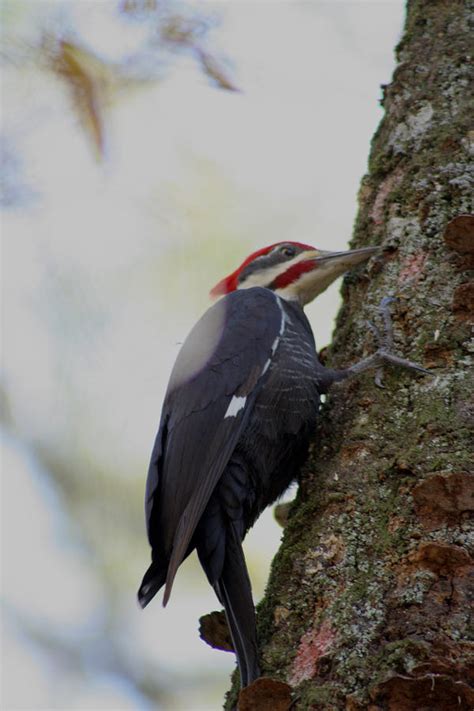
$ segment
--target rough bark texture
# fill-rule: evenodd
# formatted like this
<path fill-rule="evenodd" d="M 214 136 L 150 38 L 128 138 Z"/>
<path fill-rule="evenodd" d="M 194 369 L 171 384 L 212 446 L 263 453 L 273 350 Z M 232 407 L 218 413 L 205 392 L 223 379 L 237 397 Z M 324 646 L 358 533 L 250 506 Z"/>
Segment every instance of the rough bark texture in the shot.
<path fill-rule="evenodd" d="M 292 709 L 455 710 L 474 708 L 472 637 L 469 632 L 473 588 L 472 543 L 473 479 L 469 431 L 473 410 L 473 384 L 469 374 L 469 317 L 472 313 L 473 222 L 467 217 L 451 221 L 462 213 L 472 212 L 472 97 L 469 86 L 472 4 L 458 0 L 411 0 L 393 81 L 384 91 L 385 116 L 373 140 L 369 169 L 360 189 L 360 208 L 352 247 L 381 244 L 385 252 L 369 269 L 344 280 L 344 300 L 329 358 L 331 366 L 343 366 L 371 353 L 375 346 L 365 320 L 373 320 L 377 304 L 386 294 L 398 297 L 392 308 L 397 353 L 433 369 L 433 378 L 386 368 L 384 377 L 385 391 L 375 387 L 373 373 L 339 387 L 326 403 L 320 428 L 274 564 L 265 599 L 259 607 L 259 626 L 264 674 L 286 682 L 294 689 Z"/>

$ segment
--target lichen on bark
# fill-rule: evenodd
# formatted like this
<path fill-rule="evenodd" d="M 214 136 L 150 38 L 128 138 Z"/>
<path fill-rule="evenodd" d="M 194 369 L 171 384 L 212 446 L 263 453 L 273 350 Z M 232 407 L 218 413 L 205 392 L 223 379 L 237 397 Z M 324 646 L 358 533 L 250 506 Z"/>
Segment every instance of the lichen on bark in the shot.
<path fill-rule="evenodd" d="M 353 247 L 381 244 L 382 254 L 366 272 L 357 272 L 344 280 L 342 305 L 329 358 L 331 367 L 344 366 L 374 351 L 373 338 L 366 326 L 382 297 L 392 294 L 395 343 L 399 353 L 433 370 L 428 378 L 397 370 L 385 370 L 383 390 L 376 388 L 371 374 L 339 386 L 324 406 L 309 460 L 301 476 L 300 486 L 258 615 L 263 673 L 289 683 L 294 689 L 293 709 L 453 709 L 473 709 L 472 666 L 472 579 L 473 531 L 469 521 L 474 509 L 470 430 L 473 415 L 469 330 L 474 233 L 472 218 L 459 216 L 473 211 L 473 154 L 472 107 L 469 91 L 472 3 L 459 0 L 412 0 L 408 2 L 405 31 L 397 50 L 398 67 L 384 94 L 385 116 L 373 139 L 368 174 L 362 181 Z"/>

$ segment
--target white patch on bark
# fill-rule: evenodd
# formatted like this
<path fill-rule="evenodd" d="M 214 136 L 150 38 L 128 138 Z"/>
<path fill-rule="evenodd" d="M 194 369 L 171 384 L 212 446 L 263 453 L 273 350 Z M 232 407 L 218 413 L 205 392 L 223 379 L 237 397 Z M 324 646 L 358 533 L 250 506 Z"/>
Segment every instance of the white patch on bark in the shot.
<path fill-rule="evenodd" d="M 420 233 L 420 228 L 419 221 L 415 218 L 391 217 L 387 222 L 385 246 L 390 246 L 403 247 L 405 243 L 412 244 L 413 238 Z"/>
<path fill-rule="evenodd" d="M 399 123 L 392 132 L 388 140 L 388 145 L 392 147 L 395 154 L 400 153 L 406 153 L 410 145 L 411 148 L 414 142 L 416 148 L 421 143 L 420 139 L 430 126 L 434 111 L 431 104 L 427 102 L 414 114 L 408 115 L 405 121 Z"/>

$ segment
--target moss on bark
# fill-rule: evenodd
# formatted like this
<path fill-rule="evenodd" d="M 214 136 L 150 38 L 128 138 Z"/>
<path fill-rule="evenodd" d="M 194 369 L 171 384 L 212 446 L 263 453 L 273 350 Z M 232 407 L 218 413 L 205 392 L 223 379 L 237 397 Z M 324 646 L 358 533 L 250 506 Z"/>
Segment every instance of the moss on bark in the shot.
<path fill-rule="evenodd" d="M 385 116 L 373 139 L 368 174 L 362 181 L 353 247 L 379 243 L 384 251 L 365 274 L 348 277 L 343 284 L 343 301 L 329 358 L 333 367 L 345 365 L 373 351 L 374 342 L 366 327 L 383 295 L 397 296 L 393 309 L 395 343 L 401 354 L 434 370 L 431 378 L 394 370 L 385 370 L 385 391 L 376 388 L 371 374 L 337 388 L 324 407 L 308 465 L 302 474 L 300 486 L 258 615 L 264 673 L 287 682 L 294 688 L 294 709 L 466 709 L 474 706 L 468 671 L 473 659 L 468 633 L 472 590 L 472 495 L 463 494 L 462 504 L 446 503 L 446 491 L 472 491 L 470 424 L 473 411 L 468 308 L 456 308 L 472 273 L 472 255 L 453 250 L 444 238 L 447 224 L 459 214 L 473 212 L 472 111 L 469 88 L 472 3 L 459 0 L 409 0 L 404 35 L 397 49 L 398 66 L 384 96 Z"/>

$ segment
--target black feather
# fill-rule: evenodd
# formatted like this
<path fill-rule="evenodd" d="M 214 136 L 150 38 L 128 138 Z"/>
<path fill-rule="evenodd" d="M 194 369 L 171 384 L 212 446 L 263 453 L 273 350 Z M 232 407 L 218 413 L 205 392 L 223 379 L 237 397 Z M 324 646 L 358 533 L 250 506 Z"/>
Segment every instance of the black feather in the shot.
<path fill-rule="evenodd" d="M 166 582 L 164 605 L 168 600 L 177 569 L 186 556 L 195 548 L 208 578 L 225 608 L 237 655 L 243 685 L 251 682 L 259 674 L 254 610 L 249 579 L 241 546 L 244 536 L 263 509 L 281 495 L 297 474 L 305 455 L 310 434 L 314 427 L 319 405 L 318 374 L 324 371 L 317 359 L 311 328 L 300 306 L 280 300 L 272 291 L 262 288 L 251 288 L 229 294 L 205 313 L 185 341 L 172 372 L 162 411 L 160 427 L 153 450 L 147 482 L 146 503 L 147 526 L 153 561 L 145 576 L 139 592 L 140 604 L 145 605 Z"/>

